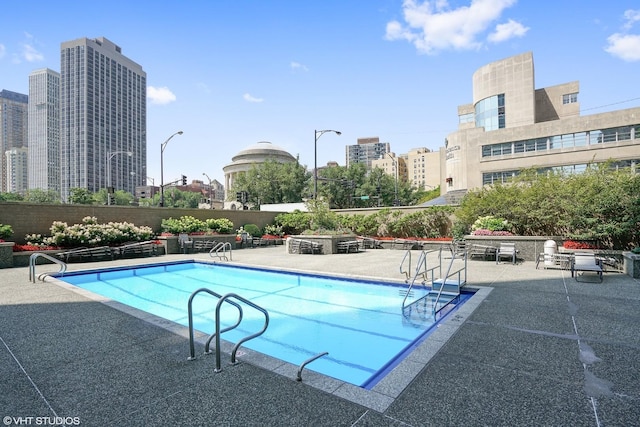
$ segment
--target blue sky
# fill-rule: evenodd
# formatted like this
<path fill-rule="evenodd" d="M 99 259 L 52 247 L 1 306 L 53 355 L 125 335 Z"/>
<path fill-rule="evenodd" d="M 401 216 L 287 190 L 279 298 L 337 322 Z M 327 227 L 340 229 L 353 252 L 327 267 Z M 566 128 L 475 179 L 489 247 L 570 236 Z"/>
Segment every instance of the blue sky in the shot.
<path fill-rule="evenodd" d="M 203 172 L 224 184 L 223 168 L 238 151 L 259 141 L 269 141 L 299 157 L 302 164 L 314 167 L 314 129 L 339 129 L 343 135 L 324 134 L 318 143 L 318 165 L 334 160 L 345 165 L 345 145 L 356 143 L 357 138 L 377 136 L 399 155 L 419 146 L 438 150 L 447 135 L 457 129 L 457 106 L 472 102 L 471 75 L 482 65 L 528 51 L 533 52 L 537 88 L 579 80 L 582 115 L 640 106 L 640 5 L 637 0 L 596 1 L 560 0 L 552 4 L 533 0 L 422 1 L 418 0 L 288 0 L 128 1 L 90 2 L 73 0 L 56 2 L 38 0 L 27 2 L 3 2 L 0 32 L 0 88 L 28 94 L 28 75 L 32 70 L 46 67 L 60 71 L 60 43 L 83 37 L 105 37 L 121 47 L 123 54 L 140 64 L 148 75 L 148 175 L 160 183 L 160 145 L 178 129 L 185 132 L 168 143 L 164 157 L 165 182 L 181 176 L 203 180 Z"/>

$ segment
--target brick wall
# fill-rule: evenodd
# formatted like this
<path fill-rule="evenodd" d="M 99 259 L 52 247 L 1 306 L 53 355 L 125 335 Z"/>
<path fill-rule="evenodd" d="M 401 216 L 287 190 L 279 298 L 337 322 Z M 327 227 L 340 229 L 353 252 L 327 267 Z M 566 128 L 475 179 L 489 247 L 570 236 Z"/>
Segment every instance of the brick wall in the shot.
<path fill-rule="evenodd" d="M 20 244 L 25 244 L 24 235 L 34 233 L 49 236 L 51 224 L 55 221 L 63 221 L 70 225 L 81 222 L 82 218 L 89 216 L 95 216 L 100 223 L 117 222 L 128 222 L 138 226 L 150 226 L 155 232 L 159 233 L 162 219 L 169 218 L 177 218 L 188 215 L 203 220 L 211 218 L 226 218 L 232 221 L 235 228 L 248 224 L 254 224 L 261 228 L 272 223 L 279 212 L 246 211 L 166 208 L 150 207 L 109 206 L 55 204 L 40 204 L 5 202 L 0 202 L 0 224 L 11 225 L 15 234 L 10 240 Z"/>

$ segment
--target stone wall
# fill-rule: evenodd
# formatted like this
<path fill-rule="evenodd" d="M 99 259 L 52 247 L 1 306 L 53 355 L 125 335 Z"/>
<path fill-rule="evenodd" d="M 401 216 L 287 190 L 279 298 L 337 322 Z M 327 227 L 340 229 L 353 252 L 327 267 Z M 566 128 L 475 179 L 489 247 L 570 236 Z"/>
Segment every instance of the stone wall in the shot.
<path fill-rule="evenodd" d="M 161 208 L 154 207 L 105 206 L 91 205 L 41 204 L 6 202 L 0 202 L 0 224 L 10 225 L 15 233 L 11 238 L 7 239 L 19 244 L 25 244 L 25 234 L 35 234 L 50 235 L 49 229 L 54 221 L 63 221 L 70 225 L 81 222 L 83 217 L 92 216 L 97 218 L 99 223 L 118 222 L 128 222 L 138 226 L 148 226 L 159 234 L 162 220 L 170 217 L 175 218 L 188 215 L 203 220 L 211 218 L 226 218 L 232 221 L 236 229 L 247 224 L 254 224 L 261 228 L 272 223 L 274 219 L 280 212 L 243 211 L 223 210 Z"/>

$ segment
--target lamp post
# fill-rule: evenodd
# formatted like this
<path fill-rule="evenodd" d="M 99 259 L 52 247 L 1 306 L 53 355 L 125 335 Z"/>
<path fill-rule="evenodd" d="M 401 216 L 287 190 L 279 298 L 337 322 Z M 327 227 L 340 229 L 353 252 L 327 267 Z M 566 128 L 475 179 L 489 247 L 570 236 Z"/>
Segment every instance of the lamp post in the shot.
<path fill-rule="evenodd" d="M 314 200 L 318 199 L 317 198 L 317 194 L 318 190 L 317 185 L 318 180 L 317 165 L 317 144 L 318 140 L 323 134 L 328 132 L 332 132 L 339 136 L 341 133 L 340 131 L 332 130 L 315 130 L 314 133 L 315 142 L 314 143 Z"/>
<path fill-rule="evenodd" d="M 394 201 L 393 205 L 397 207 L 398 201 L 398 164 L 396 159 L 387 152 L 386 154 L 390 157 L 393 162 L 394 166 L 395 176 L 394 175 L 395 181 L 394 197 Z"/>
<path fill-rule="evenodd" d="M 128 156 L 132 156 L 134 152 L 128 151 L 116 151 L 114 152 L 109 152 L 107 155 L 107 205 L 111 205 L 111 197 L 109 196 L 109 192 L 111 189 L 111 160 L 115 155 L 122 154 L 127 154 Z"/>
<path fill-rule="evenodd" d="M 203 176 L 206 176 L 209 182 L 209 199 L 210 209 L 213 209 L 212 196 L 212 189 L 211 185 L 212 181 L 210 177 L 205 173 L 203 173 Z"/>
<path fill-rule="evenodd" d="M 163 155 L 165 148 L 168 143 L 174 136 L 183 134 L 183 131 L 178 131 L 170 136 L 165 142 L 161 144 L 161 179 L 160 188 L 161 192 L 160 203 L 160 207 L 164 207 L 164 192 L 163 171 Z"/>

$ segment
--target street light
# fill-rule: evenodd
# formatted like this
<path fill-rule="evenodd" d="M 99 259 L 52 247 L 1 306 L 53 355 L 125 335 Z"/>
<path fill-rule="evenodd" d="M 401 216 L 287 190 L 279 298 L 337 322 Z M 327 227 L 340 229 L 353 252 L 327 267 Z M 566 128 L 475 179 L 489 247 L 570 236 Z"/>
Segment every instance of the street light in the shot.
<path fill-rule="evenodd" d="M 203 176 L 206 176 L 209 181 L 209 199 L 210 209 L 213 209 L 212 196 L 212 187 L 211 185 L 212 181 L 210 177 L 205 173 L 203 173 Z"/>
<path fill-rule="evenodd" d="M 398 203 L 398 164 L 396 159 L 387 152 L 386 154 L 390 157 L 394 164 L 395 176 L 395 181 L 394 200 L 394 205 L 395 207 Z"/>
<path fill-rule="evenodd" d="M 164 192 L 163 171 L 163 153 L 167 144 L 174 136 L 183 134 L 183 131 L 178 131 L 170 136 L 165 142 L 161 144 L 161 181 L 160 186 L 161 192 L 160 203 L 160 207 L 164 207 Z"/>
<path fill-rule="evenodd" d="M 317 194 L 318 190 L 317 185 L 318 178 L 317 169 L 317 144 L 318 140 L 323 134 L 328 132 L 332 132 L 339 136 L 341 133 L 340 131 L 332 130 L 315 130 L 314 135 L 315 139 L 314 146 L 314 200 L 318 199 L 317 198 Z"/>
<path fill-rule="evenodd" d="M 130 151 L 116 151 L 114 152 L 109 152 L 107 155 L 107 205 L 111 205 L 111 199 L 109 191 L 111 190 L 111 160 L 115 155 L 122 154 L 126 154 L 131 157 L 134 153 Z"/>

